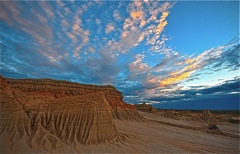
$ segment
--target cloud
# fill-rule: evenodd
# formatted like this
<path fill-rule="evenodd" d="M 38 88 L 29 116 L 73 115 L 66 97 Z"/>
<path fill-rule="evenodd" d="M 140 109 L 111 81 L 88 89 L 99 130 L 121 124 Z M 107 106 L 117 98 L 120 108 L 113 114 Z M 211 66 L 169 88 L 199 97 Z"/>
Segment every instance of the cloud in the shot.
<path fill-rule="evenodd" d="M 55 29 L 53 21 L 56 16 L 53 13 L 53 9 L 51 4 L 47 2 L 31 3 L 33 8 L 39 5 L 44 8 L 44 12 L 38 9 L 24 9 L 24 3 L 14 2 L 10 3 L 6 2 L 5 4 L 5 11 L 3 11 L 7 13 L 8 22 L 13 23 L 15 29 L 16 29 L 15 33 L 21 36 L 28 35 L 28 37 L 33 38 L 30 42 L 35 45 L 39 45 L 38 49 L 33 48 L 35 49 L 30 52 L 38 52 L 49 59 L 52 62 L 57 62 L 63 56 L 56 52 L 57 48 L 56 44 L 57 44 L 55 40 L 58 40 L 60 42 L 67 42 L 66 35 L 73 42 L 78 42 L 78 37 L 73 33 L 69 31 L 71 25 L 67 19 L 63 16 L 61 16 L 59 24 L 62 28 L 62 31 L 60 32 Z M 79 29 L 78 25 L 74 23 L 73 29 L 75 33 Z M 87 42 L 89 40 L 85 37 L 81 37 Z M 85 34 L 85 32 L 80 30 L 81 34 Z M 56 39 L 52 39 L 57 36 L 59 37 Z M 28 16 L 24 15 L 28 14 Z"/>
<path fill-rule="evenodd" d="M 147 3 L 147 9 L 143 11 L 145 16 L 146 16 L 146 19 L 142 19 L 141 22 L 140 27 L 144 27 L 142 31 L 141 38 L 141 40 L 146 40 L 146 44 L 149 45 L 151 45 L 151 49 L 150 52 L 155 52 L 162 53 L 169 57 L 171 54 L 172 49 L 168 47 L 165 46 L 165 42 L 169 40 L 169 38 L 165 37 L 167 36 L 163 34 L 164 28 L 167 24 L 167 20 L 166 19 L 170 12 L 169 10 L 174 6 L 175 2 L 171 2 L 157 3 L 151 2 L 153 3 Z M 160 19 L 158 19 L 158 17 L 161 13 Z"/>
<path fill-rule="evenodd" d="M 71 73 L 73 77 L 77 74 L 84 74 L 80 67 L 69 58 L 76 58 L 76 60 L 80 60 L 80 52 L 83 47 L 88 44 L 90 32 L 87 30 L 81 27 L 82 22 L 80 16 L 83 11 L 78 8 L 75 15 L 72 10 L 59 1 L 59 5 L 64 5 L 64 12 L 58 9 L 54 10 L 54 6 L 47 2 L 27 3 L 34 9 L 25 9 L 25 2 L 3 2 L 1 6 L 4 6 L 3 12 L 5 13 L 1 17 L 1 23 L 3 20 L 6 26 L 1 28 L 3 32 L 0 37 L 6 39 L 11 39 L 12 46 L 9 48 L 10 41 L 6 43 L 8 45 L 4 51 L 10 50 L 9 54 L 5 55 L 5 60 L 3 60 L 3 66 L 8 66 L 14 68 L 14 69 L 7 71 L 9 69 L 4 67 L 0 71 L 11 73 L 9 72 L 23 74 L 27 72 L 27 77 L 47 76 L 51 76 L 55 78 L 60 78 L 55 74 L 62 74 L 63 79 Z M 13 25 L 11 28 L 11 35 L 8 31 L 7 25 Z M 43 8 L 43 11 L 34 8 L 39 6 Z M 93 47 L 88 47 L 89 51 L 93 52 Z M 18 65 L 22 67 L 15 68 L 15 65 Z M 10 56 L 12 52 L 16 56 Z M 7 60 L 7 57 L 13 57 L 11 58 Z M 70 19 L 72 16 L 73 22 Z M 37 57 L 37 60 L 32 58 Z M 12 39 L 16 37 L 16 40 Z"/>
<path fill-rule="evenodd" d="M 161 15 L 160 21 L 156 29 L 156 35 L 159 35 L 161 32 L 162 34 L 162 32 L 164 28 L 167 24 L 167 23 L 166 19 L 169 14 L 168 12 L 162 12 L 162 17 Z"/>
<path fill-rule="evenodd" d="M 127 18 L 124 20 L 123 29 L 124 30 L 126 31 L 127 30 L 135 29 L 134 26 L 134 22 L 135 21 L 131 20 L 131 18 Z M 132 27 L 134 28 L 131 28 Z"/>
<path fill-rule="evenodd" d="M 228 67 L 223 68 L 227 70 L 237 70 L 238 67 L 239 69 L 239 56 L 238 58 L 239 44 L 236 42 L 233 43 L 224 45 L 213 48 L 210 49 L 205 51 L 194 58 L 187 58 L 184 60 L 180 60 L 175 67 L 175 70 L 177 67 L 177 70 L 171 72 L 168 77 L 163 80 L 160 81 L 160 85 L 162 86 L 174 83 L 176 83 L 180 82 L 185 79 L 189 78 L 192 73 L 205 69 L 210 68 L 214 70 L 222 70 L 224 65 Z M 194 79 L 200 79 L 196 76 L 194 78 L 190 78 L 193 80 Z M 156 66 L 156 67 L 160 65 L 165 64 L 166 63 L 161 63 L 157 65 Z M 199 77 L 202 74 L 198 74 Z"/>
<path fill-rule="evenodd" d="M 118 11 L 116 10 L 113 11 L 113 16 L 115 20 L 121 20 L 122 19 Z"/>
<path fill-rule="evenodd" d="M 88 48 L 89 52 L 94 53 L 95 52 L 95 48 L 91 46 L 89 47 Z"/>
<path fill-rule="evenodd" d="M 123 53 L 123 54 L 127 53 L 130 49 L 138 45 L 139 43 L 139 41 L 138 41 L 141 36 L 141 33 L 138 29 L 134 31 L 130 31 L 123 35 L 119 41 L 117 41 L 109 40 L 108 43 L 100 50 L 108 50 L 108 51 L 110 54 L 115 53 L 113 54 L 119 53 Z"/>
<path fill-rule="evenodd" d="M 130 15 L 134 20 L 138 18 L 141 19 L 143 18 L 143 13 L 140 11 L 134 11 L 130 13 Z"/>
<path fill-rule="evenodd" d="M 240 48 L 240 44 L 235 44 L 231 46 L 226 51 L 222 53 L 220 59 L 215 62 L 213 68 L 217 68 L 222 66 L 226 66 L 228 68 L 232 70 L 239 70 L 240 66 L 240 58 L 239 54 Z"/>
<path fill-rule="evenodd" d="M 120 34 L 120 38 L 112 38 L 111 45 L 107 44 L 106 45 L 102 47 L 102 49 L 106 49 L 111 53 L 115 52 L 117 54 L 126 53 L 131 49 L 139 45 L 140 43 L 141 42 L 145 40 L 146 36 L 145 33 L 150 30 L 148 29 L 143 28 L 144 26 L 148 27 L 150 26 L 145 26 L 149 23 L 145 20 L 145 15 L 148 16 L 148 10 L 146 6 L 142 5 L 142 2 L 136 2 L 134 1 L 127 6 L 130 18 L 129 16 L 125 18 L 122 26 L 122 30 Z M 106 25 L 105 31 L 106 35 L 114 30 L 120 30 L 115 27 L 117 26 L 110 23 Z M 167 9 L 165 6 L 167 4 L 164 4 L 165 9 L 159 9 L 158 7 L 162 5 L 153 6 L 155 7 L 150 9 L 153 10 L 151 9 L 159 10 L 159 13 L 164 10 L 168 10 L 170 8 L 170 4 Z M 120 12 L 117 10 L 113 10 L 113 15 L 114 19 L 118 18 L 120 20 L 119 15 L 120 17 Z M 153 31 L 155 27 L 155 31 L 157 27 L 158 26 L 154 26 Z M 151 27 L 155 24 L 150 24 Z M 117 35 L 117 31 L 115 35 L 116 37 Z"/>
<path fill-rule="evenodd" d="M 44 10 L 48 17 L 50 17 L 52 19 L 56 18 L 55 17 L 54 13 L 53 12 L 54 9 L 50 3 L 46 1 L 43 2 L 42 0 L 41 2 L 39 2 L 40 7 L 41 5 L 42 10 Z"/>
<path fill-rule="evenodd" d="M 158 72 L 162 71 L 164 68 L 172 64 L 178 60 L 179 56 L 177 55 L 173 55 L 170 57 L 168 57 L 162 60 L 157 64 L 154 66 L 152 70 Z"/>
<path fill-rule="evenodd" d="M 161 87 L 164 86 L 178 82 L 183 80 L 189 77 L 191 73 L 192 72 L 185 72 L 179 75 L 176 75 L 172 77 L 170 77 L 160 81 L 160 85 Z"/>
<path fill-rule="evenodd" d="M 219 93 L 230 94 L 232 92 L 239 92 L 240 89 L 239 84 L 240 86 L 239 78 L 234 79 L 236 80 L 231 80 L 225 81 L 221 84 L 216 86 L 206 88 L 198 90 L 197 91 L 198 93 L 203 94 L 214 94 Z"/>
<path fill-rule="evenodd" d="M 186 62 L 188 65 L 181 71 L 195 71 L 203 68 L 207 66 L 212 66 L 213 69 L 220 68 L 227 64 L 228 68 L 228 69 L 233 70 L 231 69 L 235 70 L 239 68 L 239 53 L 238 55 L 239 48 L 239 44 L 237 40 L 235 42 L 220 46 L 216 47 L 210 49 L 205 51 L 196 57 L 194 58 L 187 59 Z"/>
<path fill-rule="evenodd" d="M 159 101 L 167 101 L 178 102 L 180 103 L 185 100 L 195 101 L 199 100 L 204 101 L 208 101 L 208 99 L 213 99 L 214 97 L 217 101 L 217 97 L 224 96 L 231 96 L 235 92 L 239 92 L 240 88 L 239 87 L 239 78 L 235 79 L 226 81 L 219 85 L 218 85 L 211 87 L 201 87 L 203 86 L 197 87 L 192 87 L 191 89 L 187 90 L 180 90 L 176 92 L 175 91 L 176 96 L 172 96 L 162 95 L 161 97 L 157 97 L 151 98 L 148 100 Z"/>
<path fill-rule="evenodd" d="M 202 75 L 201 70 L 208 69 L 210 68 L 216 70 L 216 69 L 233 70 L 233 71 L 239 68 L 239 58 L 238 54 L 239 48 L 239 44 L 236 40 L 224 45 L 212 48 L 203 52 L 195 57 L 191 56 L 189 57 L 185 56 L 181 56 L 177 53 L 158 61 L 161 61 L 153 66 L 150 66 L 142 61 L 146 56 L 140 55 L 131 63 L 130 68 L 132 75 L 130 79 L 134 81 L 135 80 L 139 82 L 143 86 L 141 91 L 140 89 L 137 94 L 142 96 L 146 99 L 152 98 L 169 97 L 169 100 L 177 98 L 189 98 L 183 93 L 177 93 L 183 89 L 184 89 L 179 83 L 190 81 L 194 82 L 194 80 L 201 80 L 200 75 Z M 202 94 L 200 93 L 204 91 L 199 91 L 195 93 Z M 221 89 L 219 86 L 213 89 Z M 224 68 L 223 66 L 229 66 Z M 191 90 L 194 88 L 190 88 Z M 193 73 L 198 72 L 200 73 Z"/>
<path fill-rule="evenodd" d="M 135 61 L 133 61 L 133 62 L 129 64 L 129 67 L 132 73 L 132 76 L 136 76 L 140 74 L 145 73 L 150 67 L 145 63 L 141 61 L 144 59 L 144 55 L 140 54 L 139 54 L 135 56 Z"/>
<path fill-rule="evenodd" d="M 83 69 L 87 70 L 86 72 L 86 77 L 90 79 L 90 81 L 94 81 L 95 83 L 108 84 L 113 84 L 115 77 L 119 72 L 120 71 L 120 67 L 116 65 L 115 60 L 116 62 L 116 57 L 110 55 L 107 51 L 101 50 L 100 52 L 99 59 L 93 58 L 91 57 L 86 60 L 86 68 Z"/>
<path fill-rule="evenodd" d="M 115 29 L 113 24 L 112 23 L 108 23 L 110 24 L 107 24 L 105 31 L 106 34 L 107 32 L 107 34 L 113 31 L 115 30 L 113 29 Z"/>
<path fill-rule="evenodd" d="M 74 9 L 75 5 L 70 6 L 63 2 L 56 2 L 57 6 L 51 5 L 47 2 L 37 2 L 35 7 L 47 8 L 42 12 L 36 9 L 32 9 L 33 13 L 28 12 L 23 5 L 17 5 L 20 3 L 4 3 L 4 7 L 1 15 L 1 19 L 11 24 L 17 23 L 15 28 L 34 38 L 33 44 L 36 44 L 36 46 L 21 50 L 29 51 L 31 50 L 37 54 L 47 58 L 45 63 L 50 65 L 48 66 L 55 69 L 64 68 L 71 68 L 66 66 L 71 66 L 68 62 L 73 58 L 74 62 L 78 62 L 74 65 L 79 65 L 80 58 L 82 64 L 86 63 L 96 69 L 105 70 L 109 66 L 101 61 L 111 61 L 114 69 L 109 69 L 109 71 L 115 75 L 120 71 L 113 71 L 119 69 L 115 68 L 116 65 L 116 61 L 114 61 L 119 53 L 126 53 L 131 49 L 136 46 L 142 41 L 144 40 L 145 36 L 142 32 L 141 28 L 147 24 L 144 18 L 148 13 L 146 8 L 145 10 L 142 2 L 133 2 L 129 4 L 130 8 L 129 13 L 130 18 L 126 18 L 124 22 L 122 36 L 119 40 L 112 40 L 112 43 L 105 45 L 96 52 L 97 47 L 89 46 L 91 32 L 83 25 L 88 19 L 81 18 L 83 14 L 87 12 L 89 8 L 93 5 L 89 3 L 84 3 Z M 91 58 L 82 59 L 83 55 L 86 51 L 95 52 L 97 55 Z M 120 20 L 121 16 L 120 11 L 113 11 L 113 16 L 116 20 Z M 116 27 L 109 23 L 106 29 L 106 33 L 112 32 Z M 102 80 L 104 74 L 108 75 L 108 71 L 105 73 L 100 73 L 99 71 L 99 81 Z M 143 67 L 148 67 L 140 64 L 137 64 L 140 70 Z M 113 77 L 109 72 L 110 80 L 108 81 L 114 81 Z M 96 21 L 100 24 L 100 19 L 95 18 Z M 31 14 L 25 18 L 25 14 Z M 32 63 L 32 66 L 36 66 L 37 64 Z M 156 5 L 154 9 L 159 8 Z M 59 10 L 55 8 L 59 6 Z M 63 42 L 68 45 L 61 44 Z M 59 52 L 61 48 L 63 52 Z M 139 8 L 139 11 L 135 10 Z M 96 64 L 97 61 L 100 64 Z M 72 63 L 72 67 L 73 67 L 74 63 Z M 23 34 L 18 33 L 19 35 Z"/>
<path fill-rule="evenodd" d="M 136 36 L 139 38 L 133 38 L 138 40 L 134 42 L 132 46 L 128 44 L 127 46 L 134 47 L 138 45 L 138 44 L 146 39 L 148 45 L 150 41 L 152 45 L 156 44 L 160 44 L 162 45 L 167 39 L 167 38 L 163 36 L 161 41 L 157 39 L 161 38 L 160 37 L 160 34 L 163 30 L 164 26 L 162 26 L 162 30 L 161 32 L 159 31 L 161 27 L 157 26 L 156 23 L 159 23 L 159 25 L 163 25 L 167 21 L 165 20 L 169 13 L 168 10 L 175 4 L 170 2 L 166 3 L 158 3 L 155 5 L 143 5 L 143 3 L 138 1 L 134 1 L 134 2 L 129 4 L 128 8 L 130 17 L 125 19 L 124 22 L 123 26 L 123 30 L 121 34 L 121 38 L 124 40 L 129 37 L 132 36 Z M 159 20 L 155 19 L 151 19 L 153 15 L 154 16 L 157 17 L 162 12 L 162 16 Z M 131 33 L 134 32 L 138 34 L 139 35 L 135 35 Z M 118 42 L 123 42 L 128 43 L 125 41 L 120 41 Z M 124 53 L 128 52 L 124 49 Z M 147 18 L 150 16 L 149 20 Z M 131 41 L 128 42 L 132 42 L 132 38 Z"/>

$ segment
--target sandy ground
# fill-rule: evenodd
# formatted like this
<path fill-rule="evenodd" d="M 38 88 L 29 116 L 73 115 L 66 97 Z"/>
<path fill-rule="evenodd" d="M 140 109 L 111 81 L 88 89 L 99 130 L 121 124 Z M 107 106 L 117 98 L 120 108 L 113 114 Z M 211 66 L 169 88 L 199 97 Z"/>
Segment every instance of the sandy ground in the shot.
<path fill-rule="evenodd" d="M 142 122 L 125 121 L 119 120 L 113 120 L 118 130 L 124 137 L 124 141 L 119 141 L 109 144 L 102 144 L 95 146 L 85 146 L 79 147 L 79 152 L 106 153 L 159 153 L 239 153 L 239 138 L 228 137 L 220 135 L 215 134 L 211 134 L 199 131 L 177 127 L 159 123 L 155 121 L 162 121 L 170 123 L 176 123 L 181 125 L 194 126 L 198 126 L 202 125 L 194 121 L 193 122 L 181 120 L 176 120 L 162 117 L 152 113 L 148 113 L 140 112 L 148 121 Z M 219 127 L 227 132 L 232 133 L 239 135 L 239 124 L 225 124 Z"/>

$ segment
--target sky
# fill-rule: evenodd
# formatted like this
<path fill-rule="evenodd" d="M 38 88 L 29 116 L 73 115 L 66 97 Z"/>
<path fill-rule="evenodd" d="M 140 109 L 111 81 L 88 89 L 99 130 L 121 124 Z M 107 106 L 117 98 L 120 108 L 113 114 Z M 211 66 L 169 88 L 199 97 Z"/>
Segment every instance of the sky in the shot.
<path fill-rule="evenodd" d="M 240 62 L 239 51 L 239 1 L 149 1 L 142 1 L 23 1 L 0 1 L 0 74 L 5 77 L 16 78 L 49 78 L 91 84 L 98 84 L 102 85 L 109 84 L 114 86 L 123 93 L 125 102 L 133 104 L 146 102 L 158 108 L 175 109 L 207 109 L 226 110 L 239 109 L 239 66 Z"/>

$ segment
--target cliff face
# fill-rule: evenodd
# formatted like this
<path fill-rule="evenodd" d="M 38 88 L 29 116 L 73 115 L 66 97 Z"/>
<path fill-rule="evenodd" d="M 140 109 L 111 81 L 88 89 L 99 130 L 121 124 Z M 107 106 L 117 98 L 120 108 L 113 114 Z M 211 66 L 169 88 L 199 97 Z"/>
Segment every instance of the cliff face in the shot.
<path fill-rule="evenodd" d="M 23 79 L 19 80 L 13 79 L 6 79 L 6 81 L 11 88 L 15 90 L 20 91 L 27 95 L 27 99 L 25 105 L 33 106 L 28 102 L 32 102 L 33 99 L 35 105 L 39 102 L 44 103 L 45 100 L 51 101 L 55 99 L 60 98 L 74 96 L 81 96 L 100 92 L 104 93 L 105 98 L 111 107 L 111 111 L 114 118 L 118 119 L 127 120 L 136 120 L 140 121 L 143 119 L 141 115 L 136 110 L 135 106 L 124 103 L 122 93 L 117 90 L 112 86 L 108 85 L 107 86 L 93 85 L 82 84 L 64 81 L 60 81 L 48 79 Z"/>
<path fill-rule="evenodd" d="M 120 136 L 113 122 L 112 118 L 125 119 L 141 120 L 142 118 L 136 111 L 134 107 L 123 102 L 121 93 L 111 86 L 98 86 L 78 84 L 64 81 L 44 80 L 20 80 L 6 79 L 0 76 L 0 129 L 0 149 L 3 149 L 3 152 L 12 152 L 8 149 L 16 149 L 16 147 L 20 147 L 24 149 L 30 149 L 34 152 L 42 152 L 46 151 L 50 152 L 63 151 L 64 147 L 76 147 L 80 144 L 97 144 L 120 139 Z"/>

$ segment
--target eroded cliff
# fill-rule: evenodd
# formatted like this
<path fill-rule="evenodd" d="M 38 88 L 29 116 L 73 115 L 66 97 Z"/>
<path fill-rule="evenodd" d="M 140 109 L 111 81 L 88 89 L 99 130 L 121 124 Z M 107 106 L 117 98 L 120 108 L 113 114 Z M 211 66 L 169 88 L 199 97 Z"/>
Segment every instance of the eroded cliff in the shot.
<path fill-rule="evenodd" d="M 27 94 L 27 99 L 24 104 L 27 106 L 33 106 L 28 102 L 32 102 L 34 99 L 34 105 L 39 103 L 43 105 L 46 100 L 51 101 L 55 99 L 60 98 L 72 96 L 81 96 L 94 93 L 102 92 L 110 106 L 111 106 L 111 110 L 113 117 L 117 119 L 128 120 L 136 120 L 140 121 L 143 120 L 142 116 L 138 113 L 134 105 L 127 104 L 123 101 L 123 97 L 121 92 L 120 92 L 112 86 L 108 85 L 104 86 L 97 85 L 93 85 L 81 84 L 72 82 L 55 80 L 47 79 L 23 79 L 19 80 L 6 78 L 6 81 L 11 88 L 15 90 L 20 91 Z"/>
<path fill-rule="evenodd" d="M 36 80 L 24 80 L 6 79 L 0 76 L 0 122 L 0 148 L 5 152 L 11 152 L 11 149 L 20 149 L 23 153 L 25 148 L 27 151 L 38 152 L 42 152 L 46 151 L 51 152 L 64 151 L 65 147 L 74 148 L 80 144 L 89 145 L 115 141 L 116 140 L 121 140 L 121 133 L 118 132 L 113 122 L 113 118 L 126 119 L 141 120 L 142 118 L 133 106 L 129 105 L 122 101 L 122 94 L 113 87 L 111 86 L 102 86 L 86 85 L 62 81 L 58 81 L 46 79 Z"/>

